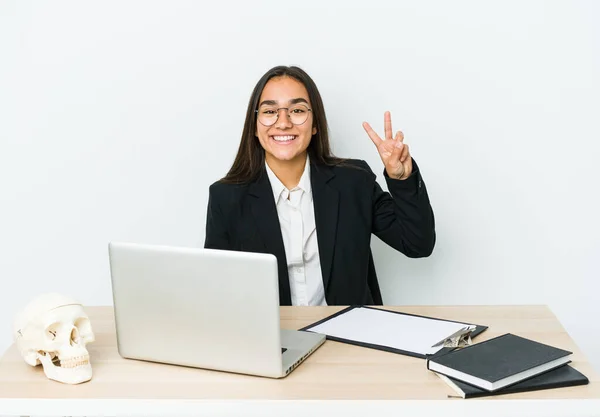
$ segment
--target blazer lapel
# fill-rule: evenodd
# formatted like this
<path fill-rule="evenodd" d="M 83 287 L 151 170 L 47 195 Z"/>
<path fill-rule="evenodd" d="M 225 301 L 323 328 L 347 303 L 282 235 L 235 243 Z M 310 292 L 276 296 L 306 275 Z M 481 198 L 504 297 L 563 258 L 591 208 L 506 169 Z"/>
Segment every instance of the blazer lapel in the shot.
<path fill-rule="evenodd" d="M 315 221 L 324 288 L 326 293 L 330 279 L 332 262 L 334 250 L 337 227 L 339 199 L 339 193 L 335 188 L 331 187 L 328 183 L 335 175 L 330 167 L 315 164 L 311 164 L 311 184 L 313 192 L 313 201 L 315 216 Z"/>
<path fill-rule="evenodd" d="M 256 182 L 252 183 L 249 189 L 249 194 L 254 198 L 250 198 L 251 210 L 260 234 L 266 247 L 268 252 L 275 255 L 279 261 L 278 261 L 280 301 L 280 305 L 291 305 L 291 297 L 287 267 L 287 262 L 279 220 L 271 185 L 268 179 L 266 172 L 263 172 Z"/>

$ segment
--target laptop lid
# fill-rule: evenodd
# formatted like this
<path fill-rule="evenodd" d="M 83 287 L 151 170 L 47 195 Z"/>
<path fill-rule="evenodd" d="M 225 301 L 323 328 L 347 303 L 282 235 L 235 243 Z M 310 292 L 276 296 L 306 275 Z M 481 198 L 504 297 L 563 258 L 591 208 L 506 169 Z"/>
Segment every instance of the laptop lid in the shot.
<path fill-rule="evenodd" d="M 110 242 L 109 247 L 110 265 L 116 328 L 119 353 L 124 357 L 187 366 L 266 376 L 279 377 L 282 371 L 277 261 L 275 255 L 197 248 L 188 248 L 138 244 L 123 242 Z"/>

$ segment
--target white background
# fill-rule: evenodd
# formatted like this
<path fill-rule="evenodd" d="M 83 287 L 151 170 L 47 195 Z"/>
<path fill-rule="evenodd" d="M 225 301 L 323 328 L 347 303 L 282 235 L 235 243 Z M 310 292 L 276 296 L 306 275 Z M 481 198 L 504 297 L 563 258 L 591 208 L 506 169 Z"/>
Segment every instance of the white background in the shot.
<path fill-rule="evenodd" d="M 226 173 L 236 153 L 250 92 L 262 74 L 274 65 L 300 65 L 315 79 L 324 99 L 335 154 L 367 160 L 384 186 L 381 161 L 360 123 L 368 121 L 383 134 L 383 111 L 391 110 L 394 129 L 402 129 L 427 185 L 436 217 L 438 242 L 431 258 L 410 260 L 373 238 L 374 255 L 386 304 L 548 304 L 590 360 L 600 369 L 600 237 L 598 172 L 600 96 L 600 4 L 592 1 L 419 1 L 326 2 L 322 1 L 185 2 L 181 1 L 26 2 L 17 0 L 0 2 L 0 280 L 0 351 L 10 346 L 13 314 L 36 294 L 55 290 L 78 298 L 87 305 L 112 304 L 107 248 L 110 240 L 190 246 L 203 246 L 208 186 Z"/>

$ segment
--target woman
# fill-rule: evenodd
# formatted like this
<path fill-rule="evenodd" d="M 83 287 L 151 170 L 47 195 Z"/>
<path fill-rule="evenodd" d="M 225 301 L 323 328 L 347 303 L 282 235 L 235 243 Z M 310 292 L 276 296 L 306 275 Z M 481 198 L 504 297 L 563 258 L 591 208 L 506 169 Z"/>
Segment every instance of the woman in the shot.
<path fill-rule="evenodd" d="M 326 117 L 321 97 L 313 80 L 301 68 L 278 66 L 270 70 L 259 80 L 250 98 L 239 150 L 231 168 L 225 177 L 210 186 L 207 216 L 205 248 L 272 253 L 278 261 L 280 305 L 383 305 L 370 248 L 371 233 L 375 235 L 392 247 L 409 257 L 429 257 L 435 244 L 434 216 L 422 177 L 401 132 L 392 137 L 391 116 L 387 111 L 384 116 L 385 139 L 381 139 L 366 122 L 362 125 L 377 148 L 385 167 L 384 175 L 390 193 L 382 190 L 367 163 L 361 160 L 336 158 L 330 151 Z"/>

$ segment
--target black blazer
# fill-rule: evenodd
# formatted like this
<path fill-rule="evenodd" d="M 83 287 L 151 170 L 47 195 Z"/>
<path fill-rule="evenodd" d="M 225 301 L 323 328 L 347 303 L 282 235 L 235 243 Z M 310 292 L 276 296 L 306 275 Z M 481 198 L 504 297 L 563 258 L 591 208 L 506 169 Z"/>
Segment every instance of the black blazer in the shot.
<path fill-rule="evenodd" d="M 347 160 L 346 166 L 327 166 L 311 163 L 311 180 L 317 237 L 326 302 L 330 305 L 383 305 L 370 246 L 372 233 L 392 247 L 411 258 L 425 257 L 431 254 L 435 244 L 435 233 L 434 216 L 423 179 L 414 160 L 411 176 L 405 180 L 394 180 L 384 174 L 390 193 L 384 192 L 376 181 L 376 176 L 364 160 Z M 270 183 L 265 168 L 257 181 L 247 184 L 228 184 L 217 182 L 210 186 L 207 215 L 205 248 L 268 253 L 274 254 L 278 262 L 280 305 L 291 305 L 291 298 L 286 256 L 278 216 Z"/>

